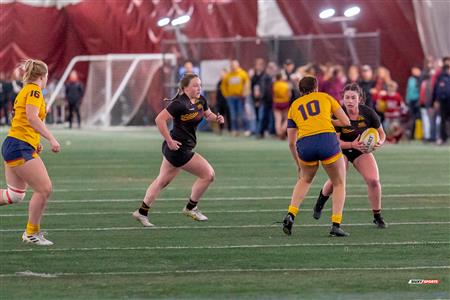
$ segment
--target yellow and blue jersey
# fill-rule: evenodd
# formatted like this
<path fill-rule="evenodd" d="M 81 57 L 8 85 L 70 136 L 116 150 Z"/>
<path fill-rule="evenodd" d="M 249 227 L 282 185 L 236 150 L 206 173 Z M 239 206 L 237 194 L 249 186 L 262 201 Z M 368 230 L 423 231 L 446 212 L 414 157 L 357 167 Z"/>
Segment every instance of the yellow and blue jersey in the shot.
<path fill-rule="evenodd" d="M 30 124 L 26 115 L 26 105 L 33 105 L 39 109 L 38 117 L 42 120 L 44 120 L 46 115 L 46 107 L 41 88 L 37 85 L 33 83 L 27 83 L 22 89 L 17 96 L 14 103 L 12 123 L 8 136 L 26 142 L 36 149 L 40 142 L 40 135 Z"/>
<path fill-rule="evenodd" d="M 337 101 L 331 96 L 325 93 L 318 92 L 314 92 L 296 99 L 291 106 L 288 113 L 288 128 L 298 128 L 298 139 L 305 137 L 322 133 L 334 133 L 335 129 L 331 121 L 331 115 L 341 107 Z"/>

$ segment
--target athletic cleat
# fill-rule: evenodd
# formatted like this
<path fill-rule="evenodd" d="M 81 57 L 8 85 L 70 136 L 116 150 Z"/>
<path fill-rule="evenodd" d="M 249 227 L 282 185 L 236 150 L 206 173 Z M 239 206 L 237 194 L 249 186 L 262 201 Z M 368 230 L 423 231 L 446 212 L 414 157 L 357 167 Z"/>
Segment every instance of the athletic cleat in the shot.
<path fill-rule="evenodd" d="M 155 225 L 151 223 L 150 224 L 148 217 L 143 215 L 139 213 L 139 210 L 137 210 L 132 213 L 133 218 L 134 218 L 139 222 L 145 227 L 152 227 Z"/>
<path fill-rule="evenodd" d="M 182 211 L 186 216 L 190 216 L 191 217 L 195 220 L 200 221 L 207 221 L 208 219 L 208 217 L 203 214 L 202 213 L 198 208 L 199 207 L 195 207 L 191 210 L 190 210 L 185 207 L 184 207 Z"/>
<path fill-rule="evenodd" d="M 323 207 L 324 206 L 321 206 L 317 201 L 313 209 L 313 218 L 317 220 L 320 219 Z"/>
<path fill-rule="evenodd" d="M 284 219 L 283 222 L 283 232 L 287 235 L 291 235 L 292 233 L 292 228 L 294 221 L 291 215 L 289 214 L 287 214 Z"/>
<path fill-rule="evenodd" d="M 345 232 L 343 229 L 338 226 L 332 225 L 330 233 L 330 236 L 341 237 L 349 236 L 349 233 Z"/>
<path fill-rule="evenodd" d="M 37 245 L 42 246 L 50 246 L 54 244 L 54 243 L 44 238 L 44 232 L 39 232 L 35 234 L 28 235 L 25 230 L 22 236 L 22 240 L 23 242 Z"/>
<path fill-rule="evenodd" d="M 378 218 L 375 218 L 373 221 L 373 222 L 377 227 L 381 229 L 385 229 L 387 226 L 387 225 L 382 217 Z"/>

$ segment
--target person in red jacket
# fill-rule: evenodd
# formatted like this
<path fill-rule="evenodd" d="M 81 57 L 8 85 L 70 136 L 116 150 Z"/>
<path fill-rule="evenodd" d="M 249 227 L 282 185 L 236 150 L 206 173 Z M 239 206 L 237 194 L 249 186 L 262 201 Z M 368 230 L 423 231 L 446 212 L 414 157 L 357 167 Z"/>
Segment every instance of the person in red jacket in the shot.
<path fill-rule="evenodd" d="M 384 118 L 383 127 L 386 128 L 387 134 L 386 140 L 390 142 L 397 143 L 402 137 L 404 133 L 404 130 L 401 125 L 401 120 L 402 112 L 405 108 L 405 104 L 402 96 L 397 92 L 398 85 L 395 81 L 391 81 L 387 83 L 387 92 L 385 95 L 379 96 L 376 102 L 376 106 L 377 110 L 384 113 Z"/>

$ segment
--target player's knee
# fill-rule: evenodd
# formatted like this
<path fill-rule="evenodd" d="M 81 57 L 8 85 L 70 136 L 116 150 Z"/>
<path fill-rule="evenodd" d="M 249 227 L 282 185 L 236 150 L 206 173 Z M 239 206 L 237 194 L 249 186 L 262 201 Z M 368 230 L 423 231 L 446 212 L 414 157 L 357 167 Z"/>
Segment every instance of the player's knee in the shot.
<path fill-rule="evenodd" d="M 216 176 L 216 174 L 215 174 L 213 169 L 212 168 L 202 176 L 200 178 L 210 183 L 213 182 Z"/>
<path fill-rule="evenodd" d="M 162 189 L 163 189 L 169 185 L 171 181 L 168 179 L 160 178 L 156 179 L 158 180 L 158 186 Z"/>
<path fill-rule="evenodd" d="M 369 188 L 376 188 L 380 187 L 380 180 L 376 178 L 370 178 L 366 180 L 366 182 Z"/>
<path fill-rule="evenodd" d="M 8 186 L 8 188 L 7 189 L 3 191 L 3 199 L 7 199 L 6 200 L 9 204 L 13 204 L 22 202 L 25 197 L 26 192 L 25 190 L 21 190 L 13 187 Z"/>
<path fill-rule="evenodd" d="M 50 196 L 53 190 L 51 182 L 40 187 L 39 190 L 35 190 L 35 192 L 39 193 L 44 196 L 45 199 L 48 199 Z"/>
<path fill-rule="evenodd" d="M 314 176 L 312 176 L 308 174 L 304 174 L 301 178 L 304 182 L 308 184 L 312 184 L 313 180 L 314 180 Z"/>
<path fill-rule="evenodd" d="M 206 175 L 205 175 L 204 179 L 209 182 L 212 183 L 215 179 L 215 173 L 213 169 L 211 169 L 211 171 L 210 169 Z"/>
<path fill-rule="evenodd" d="M 330 181 L 332 181 L 332 190 L 337 189 L 335 188 L 344 187 L 345 189 L 345 180 L 346 179 L 338 177 L 340 178 L 334 178 Z"/>

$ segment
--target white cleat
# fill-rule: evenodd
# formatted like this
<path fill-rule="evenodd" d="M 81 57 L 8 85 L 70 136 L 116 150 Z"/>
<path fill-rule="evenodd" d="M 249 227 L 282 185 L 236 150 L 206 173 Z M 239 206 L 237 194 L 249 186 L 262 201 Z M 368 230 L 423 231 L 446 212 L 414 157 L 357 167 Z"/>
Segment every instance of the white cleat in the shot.
<path fill-rule="evenodd" d="M 22 236 L 22 240 L 23 242 L 37 245 L 44 246 L 50 246 L 54 244 L 54 243 L 44 238 L 44 232 L 39 232 L 35 234 L 29 235 L 25 231 Z"/>
<path fill-rule="evenodd" d="M 206 221 L 209 219 L 197 208 L 199 207 L 196 207 L 191 210 L 189 210 L 185 207 L 184 207 L 182 212 L 187 216 L 189 216 L 193 218 L 194 220 L 201 221 Z"/>
<path fill-rule="evenodd" d="M 151 223 L 150 224 L 148 217 L 143 215 L 139 213 L 139 210 L 137 210 L 132 213 L 133 218 L 134 218 L 139 222 L 145 227 L 152 227 L 155 225 Z"/>

